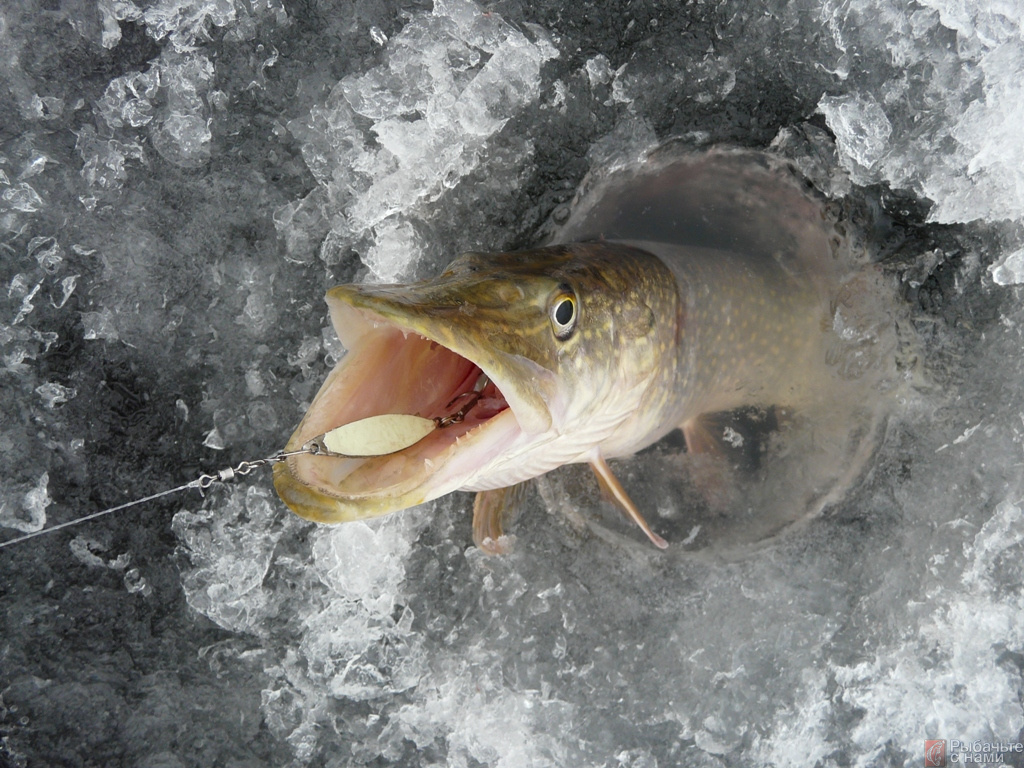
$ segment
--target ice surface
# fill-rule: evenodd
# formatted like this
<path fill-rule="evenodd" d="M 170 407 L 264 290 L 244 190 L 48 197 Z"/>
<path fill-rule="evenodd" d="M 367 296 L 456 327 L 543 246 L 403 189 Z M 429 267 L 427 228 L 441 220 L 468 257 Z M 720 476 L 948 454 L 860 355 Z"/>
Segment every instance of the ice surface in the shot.
<path fill-rule="evenodd" d="M 852 731 L 853 742 L 865 750 L 858 764 L 873 765 L 880 759 L 877 733 L 886 731 L 909 751 L 923 726 L 931 732 L 962 733 L 965 740 L 1001 741 L 1000 734 L 1019 734 L 1024 726 L 1024 711 L 1018 698 L 1019 678 L 992 653 L 993 648 L 1017 648 L 1024 642 L 1024 625 L 1020 621 L 1024 598 L 1020 588 L 1024 555 L 1024 519 L 1018 506 L 1003 500 L 976 534 L 952 537 L 959 544 L 966 562 L 958 582 L 936 584 L 926 593 L 931 610 L 924 608 L 916 634 L 871 660 L 836 669 L 835 680 L 844 688 L 843 699 L 869 713 Z M 947 663 L 951 674 L 942 677 L 929 674 L 928 666 L 937 659 Z M 967 528 L 966 521 L 951 521 L 952 527 Z M 940 556 L 931 565 L 938 572 L 943 564 Z"/>
<path fill-rule="evenodd" d="M 167 53 L 145 72 L 133 72 L 112 80 L 97 105 L 97 111 L 109 129 L 137 129 L 146 127 L 154 148 L 168 161 L 186 168 L 197 167 L 209 159 L 211 135 L 209 126 L 210 94 L 214 70 L 211 62 L 204 56 L 193 51 Z M 103 153 L 116 158 L 122 146 L 138 148 L 138 141 L 126 145 L 116 138 L 105 142 L 92 141 L 81 149 L 87 165 L 114 167 L 116 177 L 123 176 L 109 160 L 100 160 Z M 105 186 L 112 184 L 100 175 L 96 180 Z M 144 157 L 140 148 L 133 154 L 138 160 Z"/>
<path fill-rule="evenodd" d="M 13 765 L 222 766 L 920 766 L 925 738 L 1022 741 L 1024 672 L 1024 397 L 1021 220 L 1024 215 L 1024 17 L 1019 2 L 811 0 L 753 8 L 750 3 L 628 4 L 319 3 L 87 0 L 83 2 L 6 4 L 0 12 L 0 231 L 0 529 L 5 539 L 187 482 L 200 473 L 278 450 L 341 351 L 326 320 L 322 295 L 335 281 L 408 279 L 434 271 L 460 250 L 525 246 L 562 217 L 584 173 L 633 157 L 661 138 L 776 148 L 831 198 L 850 202 L 859 236 L 906 298 L 904 398 L 866 479 L 822 519 L 741 558 L 702 561 L 683 555 L 688 532 L 679 445 L 670 441 L 616 467 L 653 526 L 684 531 L 664 556 L 644 544 L 603 503 L 586 468 L 569 468 L 539 483 L 516 527 L 512 554 L 489 558 L 469 546 L 470 499 L 459 494 L 402 514 L 325 529 L 287 513 L 261 470 L 234 487 L 174 497 L 0 551 L 0 762 Z"/>
<path fill-rule="evenodd" d="M 1018 128 L 1024 118 L 1024 41 L 1021 36 L 1022 16 L 1019 2 L 979 4 L 941 0 L 927 0 L 914 7 L 887 0 L 868 0 L 855 4 L 826 2 L 821 11 L 838 46 L 843 52 L 844 94 L 824 97 L 818 105 L 834 132 L 846 166 L 861 183 L 884 179 L 895 186 L 910 188 L 935 202 L 929 217 L 938 222 L 1019 219 L 1024 200 L 1024 137 Z M 893 71 L 846 71 L 847 60 L 875 49 L 892 61 Z M 859 91 L 859 82 L 870 83 L 871 92 Z"/>
<path fill-rule="evenodd" d="M 540 67 L 557 54 L 547 36 L 532 40 L 495 14 L 483 14 L 467 0 L 446 0 L 435 3 L 433 13 L 417 16 L 384 45 L 385 62 L 362 74 L 346 77 L 334 87 L 325 104 L 314 107 L 308 119 L 293 121 L 288 128 L 301 139 L 305 161 L 325 189 L 315 198 L 325 220 L 333 221 L 327 243 L 340 241 L 359 252 L 375 280 L 391 283 L 406 275 L 424 253 L 415 231 L 424 208 L 488 162 L 487 143 L 520 111 L 538 98 Z M 523 141 L 510 161 L 521 166 L 529 160 L 531 142 Z M 277 220 L 286 238 L 294 213 L 282 213 Z"/>
<path fill-rule="evenodd" d="M 180 512 L 175 516 L 173 527 L 188 548 L 192 567 L 183 582 L 191 606 L 227 629 L 242 631 L 257 631 L 274 607 L 263 585 L 279 535 L 264 536 L 262 532 L 281 512 L 272 504 L 264 488 L 236 489 L 226 507 L 219 509 L 216 516 L 206 511 L 198 513 Z M 198 525 L 199 521 L 216 526 L 214 532 L 206 532 Z M 238 519 L 245 519 L 251 525 L 237 526 Z"/>

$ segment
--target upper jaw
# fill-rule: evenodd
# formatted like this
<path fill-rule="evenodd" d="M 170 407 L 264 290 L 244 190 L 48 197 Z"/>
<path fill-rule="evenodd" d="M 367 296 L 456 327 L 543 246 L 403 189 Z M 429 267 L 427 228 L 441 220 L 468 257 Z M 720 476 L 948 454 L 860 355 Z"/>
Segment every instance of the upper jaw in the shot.
<path fill-rule="evenodd" d="M 528 435 L 544 432 L 552 428 L 551 404 L 556 392 L 556 378 L 553 372 L 525 356 L 496 348 L 486 319 L 473 310 L 470 303 L 457 303 L 451 298 L 446 305 L 434 295 L 419 297 L 416 286 L 380 286 L 342 285 L 329 290 L 327 297 L 331 317 L 340 341 L 348 349 L 354 349 L 365 334 L 379 324 L 389 324 L 406 333 L 415 333 L 448 349 L 478 366 L 500 390 L 515 416 L 521 430 Z"/>

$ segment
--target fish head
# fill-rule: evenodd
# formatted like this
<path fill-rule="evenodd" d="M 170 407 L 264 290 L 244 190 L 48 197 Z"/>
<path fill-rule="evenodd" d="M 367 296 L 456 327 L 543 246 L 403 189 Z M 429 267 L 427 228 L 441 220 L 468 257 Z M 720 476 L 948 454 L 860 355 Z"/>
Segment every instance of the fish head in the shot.
<path fill-rule="evenodd" d="M 332 288 L 327 297 L 334 328 L 347 352 L 328 377 L 285 449 L 297 450 L 309 440 L 343 424 L 380 414 L 405 413 L 438 420 L 457 411 L 475 389 L 481 396 L 456 422 L 437 429 L 416 444 L 387 456 L 361 458 L 297 455 L 275 466 L 275 484 L 283 500 L 300 515 L 323 522 L 339 522 L 384 514 L 433 499 L 458 489 L 479 490 L 515 484 L 582 457 L 636 410 L 659 354 L 669 347 L 665 337 L 674 334 L 674 311 L 659 325 L 657 307 L 678 304 L 674 280 L 656 256 L 619 244 L 585 243 L 493 254 L 468 253 L 456 258 L 438 277 L 407 285 L 344 285 Z"/>

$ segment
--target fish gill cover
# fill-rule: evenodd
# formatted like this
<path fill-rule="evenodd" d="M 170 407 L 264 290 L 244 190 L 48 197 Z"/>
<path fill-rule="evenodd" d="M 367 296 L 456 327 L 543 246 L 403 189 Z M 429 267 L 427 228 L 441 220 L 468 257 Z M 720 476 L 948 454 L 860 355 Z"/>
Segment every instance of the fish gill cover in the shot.
<path fill-rule="evenodd" d="M 634 159 L 663 138 L 774 149 L 857 215 L 852 231 L 899 282 L 921 353 L 903 401 L 867 478 L 823 519 L 745 558 L 708 563 L 607 543 L 580 522 L 625 531 L 573 470 L 543 482 L 517 527 L 514 553 L 493 559 L 468 546 L 468 501 L 459 495 L 375 522 L 318 529 L 285 511 L 266 478 L 199 497 L 187 496 L 1 553 L 0 758 L 11 765 L 579 766 L 920 765 L 926 738 L 1021 742 L 1024 629 L 1020 332 L 1024 202 L 1024 8 L 1013 2 L 592 3 L 330 3 L 91 0 L 6 5 L 0 13 L 0 219 L 3 229 L 0 359 L 2 365 L 0 523 L 14 531 L 39 528 L 189 480 L 199 471 L 276 451 L 340 352 L 325 321 L 324 289 L 341 282 L 426 277 L 460 251 L 526 246 L 565 216 L 585 172 Z M 683 514 L 670 444 L 619 465 L 622 478 L 655 525 Z"/>

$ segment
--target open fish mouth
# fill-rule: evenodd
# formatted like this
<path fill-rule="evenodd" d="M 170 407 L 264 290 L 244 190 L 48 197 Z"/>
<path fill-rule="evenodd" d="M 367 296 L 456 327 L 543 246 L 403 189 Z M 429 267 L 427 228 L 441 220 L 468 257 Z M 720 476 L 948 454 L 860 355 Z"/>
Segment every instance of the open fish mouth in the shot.
<path fill-rule="evenodd" d="M 308 441 L 339 426 L 382 414 L 410 414 L 433 420 L 439 427 L 411 446 L 389 455 L 361 458 L 297 454 L 275 468 L 275 483 L 282 498 L 300 515 L 321 522 L 339 522 L 381 515 L 438 497 L 460 488 L 472 488 L 475 479 L 524 435 L 517 413 L 526 413 L 526 422 L 546 421 L 547 411 L 541 412 L 484 349 L 474 349 L 475 342 L 442 343 L 441 334 L 452 336 L 445 318 L 412 311 L 380 289 L 341 285 L 330 293 L 331 314 L 340 340 L 347 352 L 331 372 L 290 441 L 286 450 L 297 450 Z"/>

